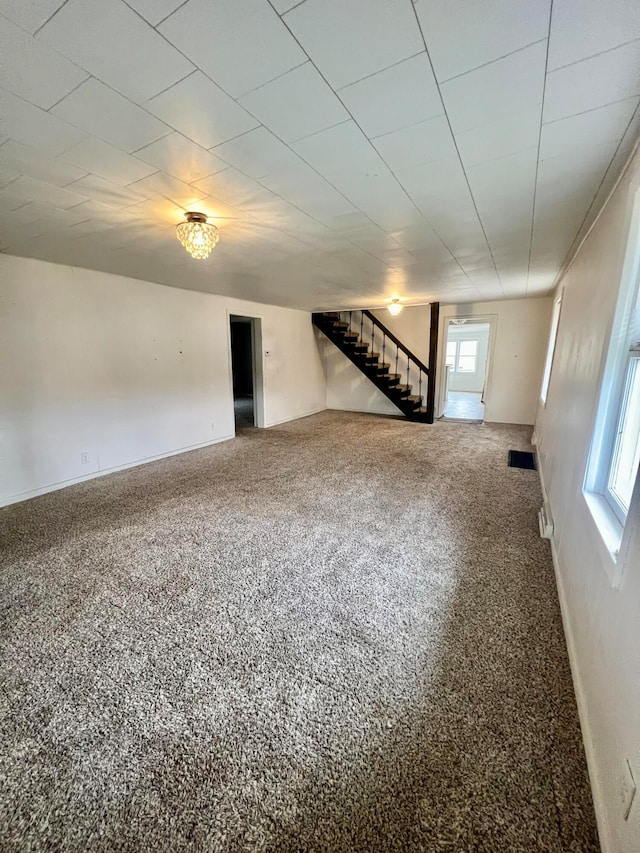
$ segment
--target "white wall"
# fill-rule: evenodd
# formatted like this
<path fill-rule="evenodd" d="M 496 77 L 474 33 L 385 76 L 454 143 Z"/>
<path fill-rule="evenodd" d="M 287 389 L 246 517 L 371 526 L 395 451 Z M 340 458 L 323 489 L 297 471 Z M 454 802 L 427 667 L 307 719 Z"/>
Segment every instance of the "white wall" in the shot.
<path fill-rule="evenodd" d="M 228 313 L 245 314 L 262 318 L 263 349 L 272 353 L 263 362 L 266 427 L 325 408 L 326 385 L 309 313 L 251 303 L 45 262 L 0 255 L 0 504 L 8 503 L 107 471 L 233 437 L 234 423 L 231 386 Z M 88 453 L 89 463 L 81 463 L 81 453 Z"/>
<path fill-rule="evenodd" d="M 640 157 L 636 157 L 560 283 L 564 290 L 560 324 L 546 407 L 538 409 L 536 428 L 541 473 L 555 525 L 553 542 L 559 585 L 595 799 L 603 850 L 609 853 L 636 853 L 640 848 L 640 792 L 628 822 L 623 821 L 621 789 L 625 773 L 624 760 L 630 759 L 640 789 L 640 513 L 638 509 L 638 487 L 628 522 L 628 551 L 620 555 L 618 568 L 623 574 L 622 588 L 614 589 L 608 576 L 611 562 L 581 492 L 619 284 L 634 194 L 640 185 Z"/>
<path fill-rule="evenodd" d="M 318 344 L 321 351 L 327 378 L 327 408 L 383 414 L 400 415 L 400 410 L 354 365 L 322 334 L 318 332 Z M 374 315 L 419 358 L 426 364 L 428 363 L 430 311 L 429 306 L 413 306 L 404 308 L 400 315 L 393 317 L 385 309 L 373 311 Z M 426 387 L 422 387 L 422 395 L 426 398 Z M 418 389 L 414 388 L 414 393 L 418 394 Z M 410 380 L 415 383 L 415 377 Z"/>
<path fill-rule="evenodd" d="M 493 340 L 490 347 L 485 398 L 485 420 L 489 422 L 523 424 L 534 424 L 535 416 L 545 358 L 552 303 L 551 297 L 509 300 L 451 305 L 441 305 L 440 315 L 437 398 L 439 402 L 438 415 L 442 412 L 443 398 L 442 370 L 445 362 L 446 328 L 449 319 L 455 317 L 489 318 L 493 325 Z"/>
<path fill-rule="evenodd" d="M 469 324 L 459 325 L 449 324 L 447 337 L 447 341 L 478 340 L 476 370 L 468 372 L 450 372 L 449 387 L 450 391 L 482 393 L 485 383 L 485 372 L 489 343 L 489 326 L 482 324 Z"/>

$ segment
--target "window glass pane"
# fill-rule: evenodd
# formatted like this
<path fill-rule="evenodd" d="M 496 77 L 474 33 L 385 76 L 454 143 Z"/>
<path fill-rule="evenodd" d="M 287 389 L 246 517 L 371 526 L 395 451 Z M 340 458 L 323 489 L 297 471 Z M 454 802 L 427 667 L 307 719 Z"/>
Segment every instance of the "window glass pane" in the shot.
<path fill-rule="evenodd" d="M 473 355 L 469 356 L 465 356 L 461 355 L 458 360 L 458 370 L 465 372 L 475 372 L 476 368 L 476 357 Z"/>
<path fill-rule="evenodd" d="M 460 342 L 460 356 L 474 356 L 477 354 L 478 340 L 466 340 Z"/>
<path fill-rule="evenodd" d="M 621 506 L 626 514 L 629 509 L 633 488 L 638 471 L 640 456 L 640 356 L 630 358 L 624 396 L 617 431 L 608 486 L 612 494 Z"/>
<path fill-rule="evenodd" d="M 453 371 L 455 368 L 455 362 L 457 346 L 456 341 L 447 341 L 446 350 L 446 364 L 450 366 Z"/>

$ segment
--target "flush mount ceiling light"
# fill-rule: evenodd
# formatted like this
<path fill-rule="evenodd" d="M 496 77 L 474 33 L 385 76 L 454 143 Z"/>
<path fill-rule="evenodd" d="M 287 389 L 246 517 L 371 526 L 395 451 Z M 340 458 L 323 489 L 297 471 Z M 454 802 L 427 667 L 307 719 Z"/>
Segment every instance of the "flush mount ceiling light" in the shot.
<path fill-rule="evenodd" d="M 389 312 L 393 317 L 399 315 L 403 308 L 398 297 L 394 297 L 391 301 L 387 307 Z"/>
<path fill-rule="evenodd" d="M 186 212 L 186 221 L 176 226 L 176 237 L 194 259 L 206 259 L 219 240 L 219 233 L 216 226 L 207 223 L 207 215 L 196 212 Z"/>

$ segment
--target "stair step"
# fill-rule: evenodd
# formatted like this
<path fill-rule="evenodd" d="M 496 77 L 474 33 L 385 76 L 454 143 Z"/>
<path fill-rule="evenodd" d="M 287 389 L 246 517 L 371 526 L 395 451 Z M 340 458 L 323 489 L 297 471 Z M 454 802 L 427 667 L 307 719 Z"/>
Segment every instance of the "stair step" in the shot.
<path fill-rule="evenodd" d="M 390 368 L 390 364 L 385 362 L 386 363 L 380 363 L 376 366 L 376 370 L 378 374 L 387 374 Z"/>
<path fill-rule="evenodd" d="M 411 395 L 405 398 L 405 402 L 406 402 L 413 406 L 414 409 L 419 408 L 422 404 L 423 400 L 422 396 Z"/>
<path fill-rule="evenodd" d="M 344 342 L 351 344 L 356 344 L 359 339 L 358 333 L 347 331 L 344 335 Z"/>
<path fill-rule="evenodd" d="M 394 374 L 388 374 L 385 378 L 390 386 L 394 386 L 399 384 L 400 378 L 400 374 Z"/>
<path fill-rule="evenodd" d="M 407 397 L 411 394 L 412 386 L 404 384 L 398 384 L 394 386 L 393 391 L 399 393 L 402 397 Z"/>
<path fill-rule="evenodd" d="M 368 351 L 369 345 L 370 344 L 362 343 L 357 343 L 354 347 L 355 352 L 362 354 L 364 354 Z"/>
<path fill-rule="evenodd" d="M 334 320 L 338 321 L 340 320 L 340 316 L 339 312 L 323 312 L 323 318 L 327 319 L 328 320 Z"/>
<path fill-rule="evenodd" d="M 380 353 L 376 352 L 370 352 L 372 353 L 368 353 L 365 359 L 368 362 L 375 362 L 379 361 Z"/>

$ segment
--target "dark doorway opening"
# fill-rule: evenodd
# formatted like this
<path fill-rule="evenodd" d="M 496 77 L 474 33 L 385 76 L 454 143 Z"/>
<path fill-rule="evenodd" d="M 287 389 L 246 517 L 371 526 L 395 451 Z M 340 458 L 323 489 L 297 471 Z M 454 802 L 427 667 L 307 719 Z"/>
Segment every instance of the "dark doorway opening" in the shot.
<path fill-rule="evenodd" d="M 230 323 L 231 357 L 235 423 L 236 429 L 250 428 L 256 426 L 255 409 L 254 376 L 254 325 L 251 318 L 231 316 Z"/>

